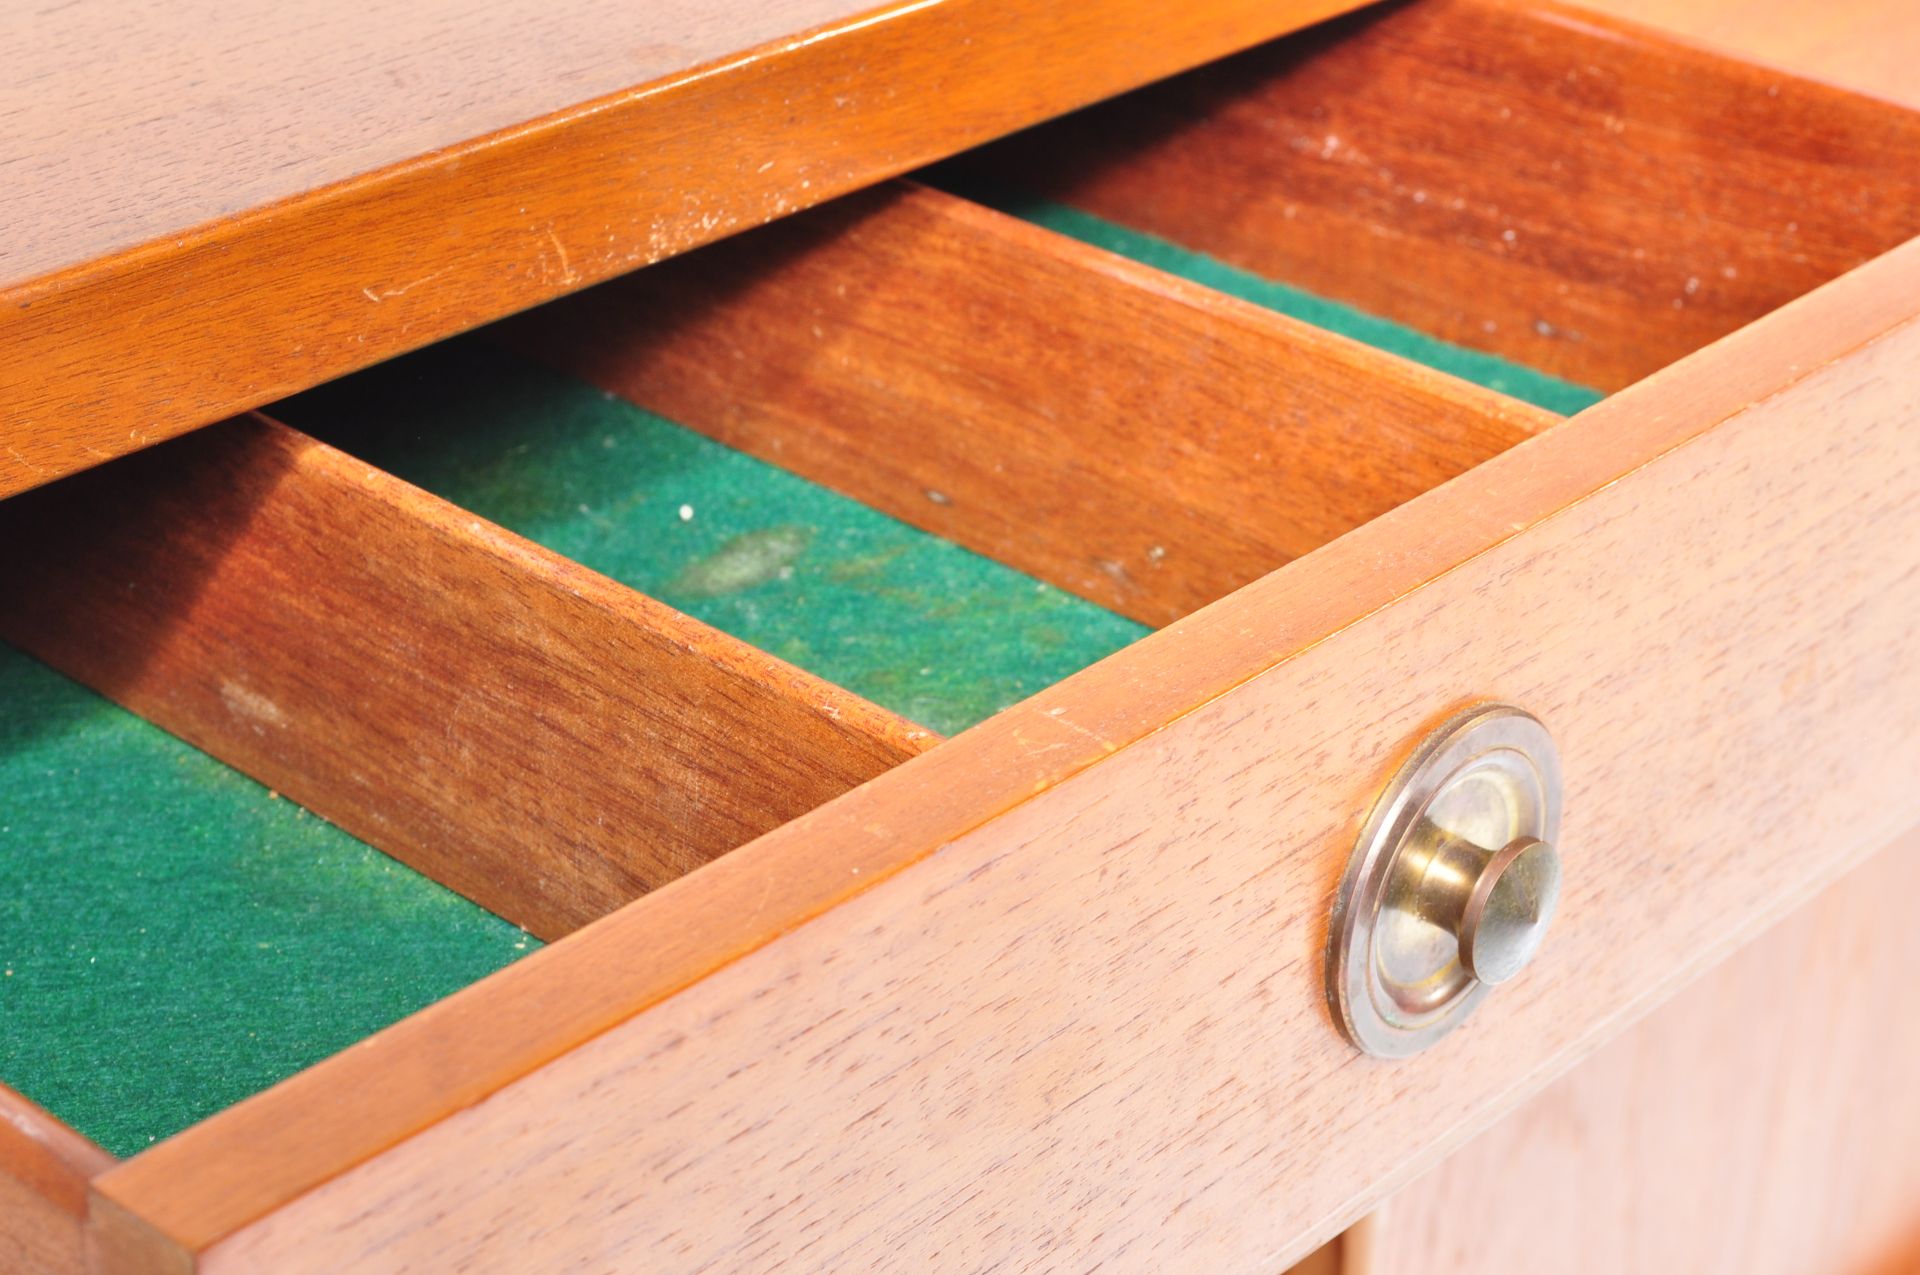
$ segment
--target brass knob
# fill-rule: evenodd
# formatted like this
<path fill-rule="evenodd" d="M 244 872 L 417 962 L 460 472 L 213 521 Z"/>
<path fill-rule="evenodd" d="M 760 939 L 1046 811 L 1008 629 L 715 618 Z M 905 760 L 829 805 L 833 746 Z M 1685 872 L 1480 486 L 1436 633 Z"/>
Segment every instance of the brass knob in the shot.
<path fill-rule="evenodd" d="M 1517 976 L 1539 952 L 1560 895 L 1561 860 L 1551 841 L 1557 835 L 1561 794 L 1557 752 L 1542 723 L 1520 709 L 1498 704 L 1477 707 L 1451 719 L 1431 734 L 1396 774 L 1363 828 L 1337 898 L 1328 942 L 1328 993 L 1339 1023 L 1356 1046 L 1375 1056 L 1401 1057 L 1425 1048 L 1458 1025 L 1493 987 Z"/>
<path fill-rule="evenodd" d="M 1422 819 L 1416 831 L 1417 844 L 1397 857 L 1388 903 L 1421 908 L 1427 920 L 1455 936 L 1461 968 L 1478 981 L 1491 987 L 1510 980 L 1528 964 L 1538 950 L 1559 899 L 1560 857 L 1550 844 L 1532 836 L 1518 836 L 1499 850 L 1490 850 Z"/>

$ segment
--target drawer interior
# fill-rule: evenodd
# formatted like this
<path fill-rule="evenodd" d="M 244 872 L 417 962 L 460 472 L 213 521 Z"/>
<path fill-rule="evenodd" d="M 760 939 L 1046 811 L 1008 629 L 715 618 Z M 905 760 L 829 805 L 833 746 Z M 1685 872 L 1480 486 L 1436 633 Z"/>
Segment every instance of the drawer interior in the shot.
<path fill-rule="evenodd" d="M 1019 219 L 1327 330 L 1560 415 L 1572 415 L 1604 397 L 1604 392 L 1469 344 L 1461 344 L 1324 294 L 1232 264 L 1197 247 L 1163 238 L 1080 206 L 1020 189 L 1008 177 L 978 176 L 961 161 L 928 174 L 929 179 Z M 971 162 L 984 170 L 988 163 L 984 157 Z"/>
<path fill-rule="evenodd" d="M 433 348 L 275 406 L 274 416 L 359 458 L 944 735 L 963 730 L 1138 638 L 1146 628 L 777 467 L 734 450 L 484 339 Z"/>
<path fill-rule="evenodd" d="M 0 635 L 126 707 L 115 707 L 10 648 L 0 665 L 12 713 L 0 760 L 8 904 L 0 1078 L 121 1155 L 175 1131 L 801 814 L 1437 485 L 1920 231 L 1914 120 L 1906 112 L 1539 6 L 1428 0 L 1333 24 L 1027 133 L 926 173 L 751 232 L 321 389 L 0 506 L 12 541 L 45 549 L 6 566 Z"/>
<path fill-rule="evenodd" d="M 1915 235 L 1917 226 L 1913 112 L 1756 65 L 1722 57 L 1570 5 L 1432 0 L 1368 10 L 1035 129 L 951 162 L 939 180 L 1060 218 L 1063 207 L 1234 267 L 1605 392 L 1637 381 Z"/>
<path fill-rule="evenodd" d="M 1559 416 L 1398 356 L 924 186 L 900 182 L 758 230 L 704 253 L 635 274 L 503 327 L 502 341 L 661 415 L 1152 626 L 1175 620 L 1552 424 Z"/>

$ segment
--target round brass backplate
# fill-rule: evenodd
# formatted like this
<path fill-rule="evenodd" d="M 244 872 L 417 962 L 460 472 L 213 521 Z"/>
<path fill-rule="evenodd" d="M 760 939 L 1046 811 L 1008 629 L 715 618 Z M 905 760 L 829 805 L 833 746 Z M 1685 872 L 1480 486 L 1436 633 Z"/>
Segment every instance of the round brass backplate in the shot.
<path fill-rule="evenodd" d="M 1375 1057 L 1404 1057 L 1426 1048 L 1464 1020 L 1496 982 L 1515 975 L 1537 948 L 1557 902 L 1560 866 L 1554 843 L 1560 827 L 1561 777 L 1557 750 L 1540 720 L 1512 705 L 1482 704 L 1454 716 L 1429 735 L 1394 776 L 1361 831 L 1335 903 L 1327 951 L 1328 994 L 1337 1020 L 1356 1046 Z"/>

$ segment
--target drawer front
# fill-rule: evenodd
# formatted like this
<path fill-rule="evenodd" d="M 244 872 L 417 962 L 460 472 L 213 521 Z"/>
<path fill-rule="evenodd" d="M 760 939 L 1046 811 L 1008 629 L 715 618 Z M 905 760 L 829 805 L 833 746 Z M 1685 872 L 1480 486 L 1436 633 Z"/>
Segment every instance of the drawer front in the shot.
<path fill-rule="evenodd" d="M 1545 1269 L 1560 1275 L 1603 1275 L 1623 1271 L 1683 1271 L 1699 1275 L 1801 1275 L 1808 1272 L 1886 1273 L 1920 1268 L 1913 1209 L 1920 1196 L 1920 1094 L 1910 1082 L 1920 1050 L 1920 1023 L 1886 1009 L 1901 999 L 1904 980 L 1920 959 L 1920 929 L 1912 925 L 1912 900 L 1920 889 L 1920 837 L 1910 833 L 1540 1094 L 1388 1203 L 1369 1226 L 1376 1270 L 1402 1275 L 1455 1275 Z"/>
<path fill-rule="evenodd" d="M 1047 1262 L 1128 1269 L 1273 1269 L 1297 1257 L 1920 815 L 1910 771 L 1920 751 L 1920 353 L 1920 243 L 1854 273 L 473 989 L 106 1174 L 95 1202 L 111 1270 L 518 1270 L 535 1244 L 551 1268 L 893 1270 Z M 1326 915 L 1355 836 L 1381 786 L 1425 730 L 1467 703 L 1497 697 L 1543 718 L 1564 756 L 1566 894 L 1538 963 L 1430 1052 L 1392 1064 L 1361 1058 L 1336 1031 L 1322 994 Z"/>

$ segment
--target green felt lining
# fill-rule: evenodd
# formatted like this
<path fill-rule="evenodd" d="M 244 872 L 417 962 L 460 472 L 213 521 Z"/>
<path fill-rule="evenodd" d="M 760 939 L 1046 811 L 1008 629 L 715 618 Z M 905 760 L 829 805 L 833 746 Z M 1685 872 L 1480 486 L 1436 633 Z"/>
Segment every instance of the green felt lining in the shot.
<path fill-rule="evenodd" d="M 17 651 L 0 643 L 0 1078 L 113 1152 L 123 1156 L 258 1091 L 512 961 L 538 944 L 526 934 Z"/>
<path fill-rule="evenodd" d="M 525 934 L 11 649 L 0 649 L 0 1077 L 118 1154 L 130 1154 L 506 964 L 538 945 Z M 457 340 L 284 402 L 274 414 L 459 504 L 944 733 L 959 731 L 1142 636 L 1143 627 L 547 370 L 468 341 Z M 1059 206 L 1005 204 L 1040 224 L 1561 412 L 1577 410 L 1599 395 L 1300 292 Z"/>

